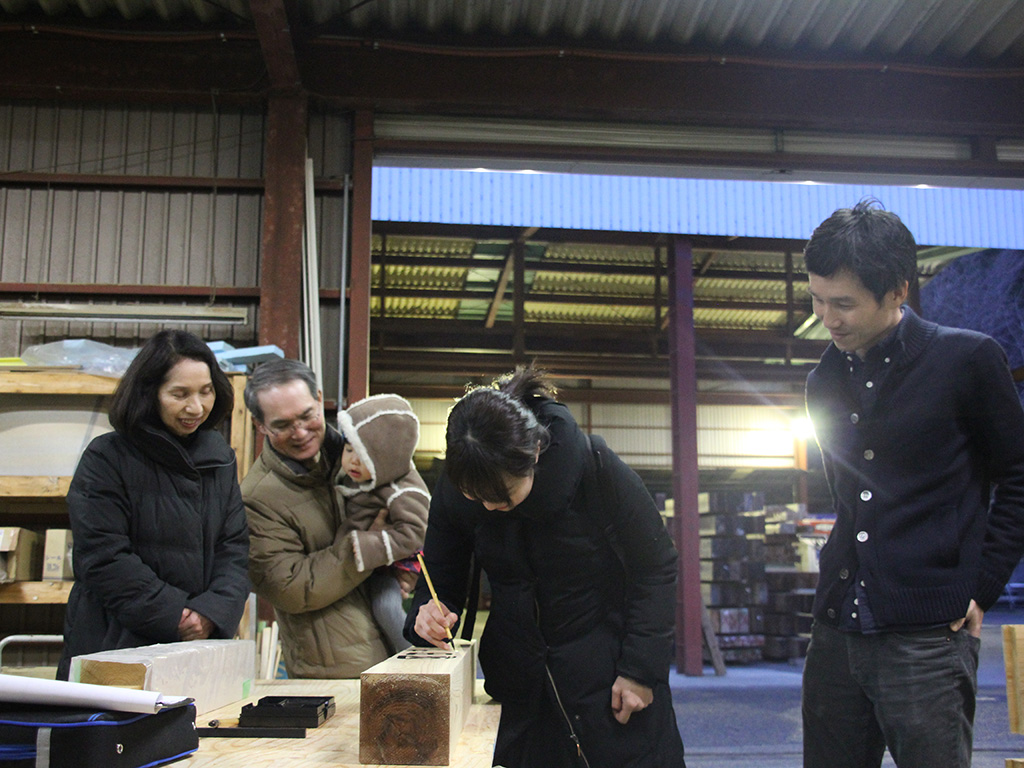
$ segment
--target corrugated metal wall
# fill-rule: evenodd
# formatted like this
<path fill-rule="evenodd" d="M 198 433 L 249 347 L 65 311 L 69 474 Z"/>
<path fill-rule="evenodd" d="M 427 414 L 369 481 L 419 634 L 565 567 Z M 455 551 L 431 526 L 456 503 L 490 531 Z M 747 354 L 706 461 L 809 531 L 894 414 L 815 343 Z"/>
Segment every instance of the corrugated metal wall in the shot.
<path fill-rule="evenodd" d="M 193 298 L 193 302 L 252 306 L 247 325 L 184 325 L 205 339 L 225 339 L 239 347 L 256 343 L 256 301 L 218 296 L 218 289 L 259 287 L 263 190 L 259 184 L 243 190 L 231 180 L 263 180 L 265 118 L 263 113 L 233 109 L 186 110 L 0 103 L 0 172 L 53 175 L 55 186 L 0 185 L 0 282 L 159 286 L 207 286 L 210 294 Z M 28 346 L 66 338 L 89 338 L 119 346 L 134 346 L 164 326 L 152 323 L 104 323 L 0 320 L 0 357 L 16 356 Z M 347 116 L 310 114 L 309 149 L 318 178 L 343 178 L 350 168 L 350 128 Z M 319 194 L 316 204 L 321 287 L 337 290 L 341 287 L 342 194 Z M 326 388 L 331 397 L 337 388 L 338 303 L 326 302 L 321 312 Z M 227 190 L 203 181 L 207 189 L 181 189 L 187 179 L 223 178 Z M 137 296 L 119 295 L 99 299 L 103 302 L 131 303 Z M 81 175 L 96 174 L 112 177 L 90 186 Z M 154 187 L 140 187 L 135 177 L 154 177 Z"/>
<path fill-rule="evenodd" d="M 798 412 L 767 406 L 726 406 L 700 405 L 697 409 L 698 437 L 698 467 L 703 468 L 757 468 L 790 469 L 796 467 L 795 445 L 791 422 Z M 671 410 L 668 405 L 592 404 L 570 403 L 569 408 L 579 424 L 588 431 L 602 435 L 625 462 L 635 469 L 666 469 L 672 466 Z M 418 453 L 442 457 L 446 451 L 444 434 L 448 411 L 454 401 L 416 399 L 410 401 L 420 420 L 421 427 Z"/>
<path fill-rule="evenodd" d="M 0 104 L 0 170 L 11 173 L 54 174 L 54 188 L 0 187 L 0 282 L 210 286 L 209 303 L 217 299 L 216 288 L 257 286 L 262 191 L 193 190 L 117 184 L 116 177 L 215 177 L 256 180 L 263 177 L 263 115 L 235 110 L 207 111 Z M 0 355 L 13 355 L 30 345 L 62 338 L 86 337 L 128 347 L 163 327 L 152 323 L 22 322 L 0 321 Z M 252 343 L 256 319 L 253 311 L 246 326 L 187 326 L 206 338 L 226 338 L 241 344 Z M 98 174 L 112 177 L 111 183 L 60 185 L 61 175 Z M 131 303 L 133 296 L 119 296 L 117 302 Z"/>

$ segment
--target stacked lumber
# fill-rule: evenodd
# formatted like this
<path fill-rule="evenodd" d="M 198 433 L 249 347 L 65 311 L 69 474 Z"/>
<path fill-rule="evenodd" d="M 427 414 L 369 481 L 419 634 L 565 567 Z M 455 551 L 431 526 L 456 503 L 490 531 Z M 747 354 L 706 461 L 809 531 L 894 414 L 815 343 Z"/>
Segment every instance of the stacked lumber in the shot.
<path fill-rule="evenodd" d="M 763 628 L 764 609 L 768 594 L 765 580 L 764 545 L 764 510 L 763 495 L 756 492 L 715 491 L 699 494 L 701 592 L 724 661 L 736 663 L 760 661 L 764 641 Z"/>
<path fill-rule="evenodd" d="M 800 565 L 799 542 L 794 510 L 788 505 L 772 505 L 765 508 L 765 562 L 768 567 L 795 568 Z M 791 505 L 795 507 L 800 505 Z"/>
<path fill-rule="evenodd" d="M 766 660 L 780 661 L 804 657 L 810 640 L 811 626 L 813 621 L 812 610 L 818 574 L 791 567 L 770 569 L 766 574 L 769 598 L 764 624 L 765 638 L 763 655 Z"/>

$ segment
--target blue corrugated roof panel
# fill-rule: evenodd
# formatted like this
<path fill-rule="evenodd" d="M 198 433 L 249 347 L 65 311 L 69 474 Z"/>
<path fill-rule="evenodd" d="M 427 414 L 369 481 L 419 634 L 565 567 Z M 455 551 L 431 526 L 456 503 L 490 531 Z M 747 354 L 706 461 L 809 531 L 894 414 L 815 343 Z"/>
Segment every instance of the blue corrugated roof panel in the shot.
<path fill-rule="evenodd" d="M 965 188 L 925 188 L 873 185 L 814 184 L 597 175 L 387 167 L 376 167 L 373 176 L 372 216 L 375 220 L 526 227 L 804 239 L 837 208 L 849 207 L 866 196 L 876 197 L 888 209 L 900 215 L 921 245 L 1024 249 L 1024 191 Z"/>

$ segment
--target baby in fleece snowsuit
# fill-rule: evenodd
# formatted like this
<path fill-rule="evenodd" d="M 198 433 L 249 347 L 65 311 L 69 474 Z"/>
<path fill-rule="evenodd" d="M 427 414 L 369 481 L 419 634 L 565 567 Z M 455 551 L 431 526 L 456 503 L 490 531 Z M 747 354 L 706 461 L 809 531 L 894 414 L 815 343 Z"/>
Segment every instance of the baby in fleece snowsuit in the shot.
<path fill-rule="evenodd" d="M 346 520 L 344 528 L 351 541 L 359 571 L 375 570 L 367 580 L 374 616 L 396 653 L 409 646 L 402 633 L 406 618 L 399 585 L 391 568 L 420 571 L 414 555 L 422 548 L 427 524 L 430 496 L 426 486 L 411 460 L 419 437 L 419 422 L 409 403 L 397 394 L 380 394 L 360 400 L 338 414 L 339 429 L 346 439 L 338 483 L 346 500 Z M 368 530 L 382 509 L 387 509 L 387 530 Z"/>

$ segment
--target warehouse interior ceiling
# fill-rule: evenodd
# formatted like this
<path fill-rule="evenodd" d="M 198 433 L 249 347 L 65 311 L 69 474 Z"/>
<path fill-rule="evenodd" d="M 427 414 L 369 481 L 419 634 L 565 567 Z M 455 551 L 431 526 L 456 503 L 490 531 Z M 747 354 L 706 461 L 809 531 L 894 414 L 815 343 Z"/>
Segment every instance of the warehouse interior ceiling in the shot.
<path fill-rule="evenodd" d="M 374 114 L 373 148 L 380 162 L 517 169 L 665 174 L 708 178 L 854 180 L 1018 188 L 1024 178 L 1024 0 L 621 0 L 218 0 L 0 0 L 0 99 L 54 105 L 81 103 L 261 107 L 275 99 L 301 97 L 316 111 Z M 585 389 L 608 387 L 606 379 L 667 377 L 668 244 L 663 236 L 374 222 L 370 384 L 448 393 L 456 380 L 499 372 L 515 361 L 536 360 Z M 799 242 L 692 236 L 699 384 L 704 401 L 798 402 L 807 368 L 825 346 L 809 314 Z M 967 251 L 937 243 L 920 254 L 922 281 Z M 48 178 L 20 174 L 24 183 L 47 186 Z M 668 399 L 655 384 L 640 397 Z M 64 179 L 65 184 L 97 183 L 95 179 Z"/>
<path fill-rule="evenodd" d="M 512 362 L 535 362 L 562 380 L 565 399 L 592 402 L 669 402 L 669 246 L 665 236 L 631 233 L 374 222 L 371 321 L 372 388 L 376 391 L 399 391 L 411 397 L 448 397 L 458 393 L 469 376 L 481 381 L 508 370 Z M 699 401 L 711 404 L 773 404 L 784 407 L 801 407 L 805 377 L 820 355 L 828 338 L 810 311 L 800 241 L 760 240 L 753 238 L 689 237 L 693 263 L 693 312 L 696 331 Z M 921 285 L 954 259 L 977 249 L 935 247 L 919 251 Z M 648 381 L 642 389 L 623 390 L 621 380 Z M 514 285 L 517 270 L 523 278 Z"/>
<path fill-rule="evenodd" d="M 864 156 L 844 169 L 806 141 L 787 165 L 837 170 L 956 169 L 959 175 L 1020 177 L 1021 82 L 1024 59 L 1024 0 L 683 0 L 625 0 L 621 2 L 546 0 L 39 0 L 0 0 L 0 98 L 173 103 L 264 104 L 268 96 L 299 92 L 322 107 L 399 114 L 604 122 L 612 129 L 629 124 L 704 131 L 698 145 L 610 147 L 590 157 L 629 162 L 646 156 L 706 166 L 729 166 L 744 159 L 755 168 L 794 141 L 832 133 L 953 142 L 955 156 L 890 158 Z M 768 140 L 768 151 L 710 143 L 713 132 L 727 130 L 734 142 L 743 129 Z M 397 136 L 387 151 L 405 152 Z M 567 143 L 587 137 L 579 130 Z M 447 154 L 459 148 L 434 146 Z"/>

